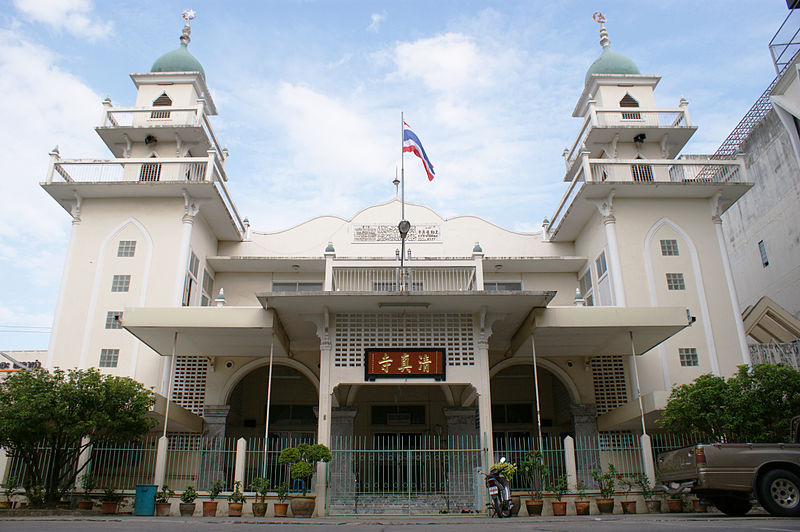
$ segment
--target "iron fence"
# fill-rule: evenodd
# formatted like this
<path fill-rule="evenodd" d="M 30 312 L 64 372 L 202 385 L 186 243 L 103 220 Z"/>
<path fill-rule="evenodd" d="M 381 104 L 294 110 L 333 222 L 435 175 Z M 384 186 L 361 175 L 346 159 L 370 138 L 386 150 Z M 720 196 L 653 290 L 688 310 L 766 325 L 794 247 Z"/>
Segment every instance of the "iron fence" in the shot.
<path fill-rule="evenodd" d="M 158 437 L 152 436 L 139 441 L 119 443 L 96 442 L 91 447 L 91 460 L 87 471 L 95 477 L 96 487 L 100 489 L 111 488 L 118 490 L 130 490 L 135 489 L 136 484 L 148 484 L 152 481 L 157 451 Z"/>
<path fill-rule="evenodd" d="M 638 435 L 630 432 L 603 432 L 593 435 L 576 435 L 575 440 L 576 474 L 578 482 L 582 481 L 587 489 L 599 489 L 599 484 L 593 480 L 592 472 L 596 471 L 601 473 L 609 470 L 609 466 L 613 465 L 620 475 L 631 478 L 644 473 L 641 444 Z"/>
<path fill-rule="evenodd" d="M 517 466 L 517 473 L 510 482 L 512 490 L 524 490 L 528 491 L 532 489 L 531 484 L 545 490 L 556 483 L 561 476 L 566 475 L 566 470 L 563 440 L 559 437 L 543 439 L 543 448 L 539 448 L 537 435 L 511 437 L 495 440 L 494 459 L 495 464 L 502 457 Z M 529 455 L 536 451 L 541 451 L 542 461 L 548 470 L 547 474 L 532 479 L 524 475 L 521 470 L 522 465 Z"/>

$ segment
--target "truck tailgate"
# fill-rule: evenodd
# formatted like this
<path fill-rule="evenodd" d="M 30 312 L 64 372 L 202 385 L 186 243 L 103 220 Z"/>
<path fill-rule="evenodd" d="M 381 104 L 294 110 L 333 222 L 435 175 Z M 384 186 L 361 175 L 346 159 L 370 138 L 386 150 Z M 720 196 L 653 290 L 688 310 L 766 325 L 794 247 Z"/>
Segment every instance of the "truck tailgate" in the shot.
<path fill-rule="evenodd" d="M 691 446 L 663 453 L 659 455 L 656 464 L 659 481 L 666 482 L 692 480 L 697 479 L 697 465 L 695 459 L 695 447 Z"/>

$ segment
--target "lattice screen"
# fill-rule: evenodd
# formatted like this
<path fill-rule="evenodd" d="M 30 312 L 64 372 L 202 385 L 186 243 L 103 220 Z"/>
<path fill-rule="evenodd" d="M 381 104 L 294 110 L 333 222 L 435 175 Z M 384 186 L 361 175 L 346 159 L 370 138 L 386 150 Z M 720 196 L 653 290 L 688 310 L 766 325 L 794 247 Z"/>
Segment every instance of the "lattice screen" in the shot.
<path fill-rule="evenodd" d="M 604 356 L 592 358 L 591 363 L 597 413 L 602 414 L 628 402 L 627 384 L 624 364 L 622 356 Z"/>
<path fill-rule="evenodd" d="M 172 396 L 174 402 L 200 416 L 203 415 L 209 359 L 205 357 L 185 356 L 177 356 L 175 363 L 175 371 Z"/>
<path fill-rule="evenodd" d="M 475 365 L 473 323 L 471 314 L 377 314 L 345 313 L 335 315 L 333 345 L 335 366 L 358 367 L 363 366 L 365 348 L 404 348 L 420 347 L 445 348 L 448 366 L 470 366 Z"/>

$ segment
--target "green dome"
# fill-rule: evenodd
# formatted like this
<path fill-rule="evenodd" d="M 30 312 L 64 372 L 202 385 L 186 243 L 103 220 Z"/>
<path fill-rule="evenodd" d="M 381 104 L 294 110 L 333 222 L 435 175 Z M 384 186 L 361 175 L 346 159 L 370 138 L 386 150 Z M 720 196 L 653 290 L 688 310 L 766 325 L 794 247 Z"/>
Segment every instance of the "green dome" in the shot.
<path fill-rule="evenodd" d="M 170 72 L 193 71 L 199 71 L 205 81 L 205 75 L 204 70 L 200 62 L 187 50 L 187 44 L 182 43 L 179 48 L 166 53 L 157 59 L 151 68 L 151 72 Z"/>
<path fill-rule="evenodd" d="M 593 74 L 641 74 L 635 63 L 629 58 L 621 54 L 612 51 L 608 45 L 603 47 L 603 51 L 599 57 L 594 61 L 587 71 L 584 84 L 588 84 Z"/>

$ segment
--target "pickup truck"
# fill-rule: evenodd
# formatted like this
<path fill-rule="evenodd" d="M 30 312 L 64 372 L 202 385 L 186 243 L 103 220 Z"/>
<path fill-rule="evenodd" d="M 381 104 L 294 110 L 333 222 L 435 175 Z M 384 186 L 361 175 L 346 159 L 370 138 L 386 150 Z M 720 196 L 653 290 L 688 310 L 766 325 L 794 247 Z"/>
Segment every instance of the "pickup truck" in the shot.
<path fill-rule="evenodd" d="M 783 444 L 717 443 L 702 443 L 660 454 L 657 459 L 658 480 L 665 491 L 671 494 L 692 491 L 700 499 L 711 503 L 724 514 L 737 516 L 744 515 L 751 509 L 753 497 L 772 515 L 800 517 L 800 443 Z M 800 441 L 800 416 L 792 422 L 792 439 L 796 442 Z"/>

